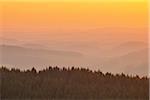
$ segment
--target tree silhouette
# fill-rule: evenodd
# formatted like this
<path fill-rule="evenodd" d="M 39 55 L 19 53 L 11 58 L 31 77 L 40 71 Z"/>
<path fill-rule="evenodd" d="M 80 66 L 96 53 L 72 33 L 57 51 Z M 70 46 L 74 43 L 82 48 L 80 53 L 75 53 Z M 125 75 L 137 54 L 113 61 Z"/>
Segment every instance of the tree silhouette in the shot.
<path fill-rule="evenodd" d="M 123 74 L 124 73 L 114 75 L 114 74 L 108 72 L 104 74 L 100 70 L 96 71 L 92 71 L 88 69 L 82 68 L 78 68 L 74 67 L 70 68 L 65 68 L 64 66 L 61 70 L 58 66 L 55 67 L 49 66 L 49 68 L 44 69 L 40 71 L 38 71 L 33 67 L 31 70 L 21 71 L 18 69 L 12 68 L 14 69 L 7 69 L 6 67 L 2 67 L 0 68 L 1 78 L 1 99 L 4 100 L 10 99 L 19 100 L 46 100 L 95 100 L 112 100 L 116 99 L 135 100 L 148 100 L 149 94 L 149 80 L 147 77 L 131 76 Z"/>

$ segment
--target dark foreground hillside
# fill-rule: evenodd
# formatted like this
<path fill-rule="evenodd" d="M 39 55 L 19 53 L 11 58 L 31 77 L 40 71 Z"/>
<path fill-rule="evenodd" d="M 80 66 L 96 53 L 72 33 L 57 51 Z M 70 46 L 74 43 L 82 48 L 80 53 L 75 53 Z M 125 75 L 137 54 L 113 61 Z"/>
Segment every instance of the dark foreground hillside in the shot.
<path fill-rule="evenodd" d="M 149 94 L 149 85 L 148 78 L 144 77 L 143 78 L 127 76 L 123 74 L 119 74 L 113 75 L 110 73 L 103 74 L 101 71 L 93 72 L 87 69 L 82 69 L 72 67 L 71 69 L 65 69 L 67 68 L 60 69 L 57 67 L 53 67 L 55 68 L 50 67 L 44 70 L 38 72 L 33 68 L 32 70 L 22 71 L 18 70 L 20 69 L 12 69 L 10 70 L 6 68 L 2 67 L 0 68 L 1 78 L 1 100 L 7 100 L 11 99 L 16 100 L 65 100 L 148 100 Z"/>

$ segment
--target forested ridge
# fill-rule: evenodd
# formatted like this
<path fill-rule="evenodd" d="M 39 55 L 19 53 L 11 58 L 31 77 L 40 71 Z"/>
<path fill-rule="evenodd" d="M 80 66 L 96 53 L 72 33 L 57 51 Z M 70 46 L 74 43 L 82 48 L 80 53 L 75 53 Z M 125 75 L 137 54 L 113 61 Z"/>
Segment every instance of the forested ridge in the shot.
<path fill-rule="evenodd" d="M 22 71 L 14 68 L 10 69 L 3 67 L 0 68 L 1 80 L 1 100 L 7 100 L 11 99 L 16 100 L 148 100 L 149 98 L 149 80 L 147 77 L 131 76 L 123 74 L 124 73 L 119 74 L 103 73 L 100 71 L 92 71 L 88 69 L 84 68 L 74 68 L 76 67 L 69 68 L 65 68 L 53 67 L 49 66 L 51 67 L 44 69 L 40 71 L 38 71 L 34 68 L 33 68 L 29 70 Z"/>

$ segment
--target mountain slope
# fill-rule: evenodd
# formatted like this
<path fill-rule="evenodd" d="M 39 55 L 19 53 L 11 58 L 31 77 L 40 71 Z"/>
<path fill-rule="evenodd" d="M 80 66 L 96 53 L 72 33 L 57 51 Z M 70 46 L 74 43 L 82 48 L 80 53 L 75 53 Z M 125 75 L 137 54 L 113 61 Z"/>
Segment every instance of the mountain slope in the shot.
<path fill-rule="evenodd" d="M 132 72 L 132 74 L 147 75 L 148 73 L 148 48 L 141 50 L 128 53 L 128 54 L 116 57 L 110 58 L 108 61 L 104 62 L 103 67 L 104 65 L 107 71 L 109 71 L 110 70 L 114 72 L 123 72 L 131 74 Z"/>
<path fill-rule="evenodd" d="M 3 64 L 17 65 L 19 64 L 23 66 L 28 65 L 47 65 L 60 63 L 64 64 L 70 61 L 71 63 L 72 61 L 72 60 L 83 57 L 83 54 L 77 52 L 67 51 L 50 50 L 40 49 L 25 48 L 23 47 L 11 45 L 0 45 L 1 54 L 1 58 L 0 63 Z"/>

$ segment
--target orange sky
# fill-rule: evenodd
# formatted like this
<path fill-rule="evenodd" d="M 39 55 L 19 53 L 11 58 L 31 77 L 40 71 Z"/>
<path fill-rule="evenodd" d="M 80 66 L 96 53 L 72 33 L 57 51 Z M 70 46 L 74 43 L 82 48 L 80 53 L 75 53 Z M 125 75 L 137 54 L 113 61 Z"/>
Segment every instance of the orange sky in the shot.
<path fill-rule="evenodd" d="M 51 59 L 49 63 L 49 56 L 46 60 L 48 64 L 61 65 L 73 65 L 94 66 L 99 69 L 100 68 L 95 66 L 102 66 L 102 70 L 115 72 L 126 71 L 126 68 L 129 72 L 130 68 L 127 66 L 129 65 L 133 66 L 134 64 L 141 65 L 146 67 L 144 62 L 147 61 L 147 56 L 139 60 L 140 56 L 148 55 L 144 51 L 143 53 L 143 49 L 147 48 L 148 36 L 148 4 L 146 0 L 75 0 L 62 0 L 60 3 L 60 0 L 42 0 L 0 0 L 0 8 L 0 43 L 4 44 L 17 45 L 25 47 L 37 48 L 53 50 L 64 51 L 71 51 L 78 52 L 84 55 L 84 57 L 80 59 L 71 59 L 67 60 L 65 57 L 59 60 L 52 56 L 52 61 Z M 105 66 L 105 61 L 111 60 L 111 57 L 117 58 L 125 54 L 125 60 L 120 58 L 109 64 L 115 64 L 110 67 Z M 132 55 L 132 48 L 137 51 Z M 23 60 L 31 62 L 29 56 L 29 59 Z M 17 64 L 21 59 L 18 60 L 13 58 L 15 60 L 17 60 Z M 139 49 L 142 53 L 138 54 Z M 44 65 L 39 62 L 34 62 L 37 63 Z M 133 67 L 138 68 L 136 65 Z M 131 52 L 131 56 L 128 56 Z M 134 68 L 132 71 L 135 72 Z M 129 58 L 126 58 L 127 55 Z M 135 48 L 139 46 L 139 48 Z M 118 67 L 115 66 L 118 65 Z M 94 69 L 94 67 L 91 68 Z"/>
<path fill-rule="evenodd" d="M 78 34 L 77 37 L 79 37 L 84 34 L 76 33 L 77 32 L 87 31 L 89 30 L 105 28 L 106 30 L 113 29 L 112 34 L 115 34 L 123 29 L 126 29 L 124 30 L 127 34 L 136 35 L 136 38 L 139 39 L 146 36 L 147 32 L 148 20 L 148 6 L 146 2 L 93 2 L 89 3 L 83 2 L 43 2 L 9 2 L 3 2 L 5 3 L 1 3 L 1 18 L 2 24 L 0 29 L 5 37 L 25 38 L 25 37 L 30 35 L 32 37 L 40 38 L 42 34 L 46 34 L 50 37 L 48 38 L 53 38 L 53 36 L 70 34 L 73 33 Z M 99 36 L 101 35 L 99 29 L 95 32 L 99 32 Z M 134 29 L 134 33 L 133 31 L 132 33 L 130 29 Z M 122 34 L 121 31 L 120 34 Z M 135 1 L 137 0 L 132 0 Z"/>

